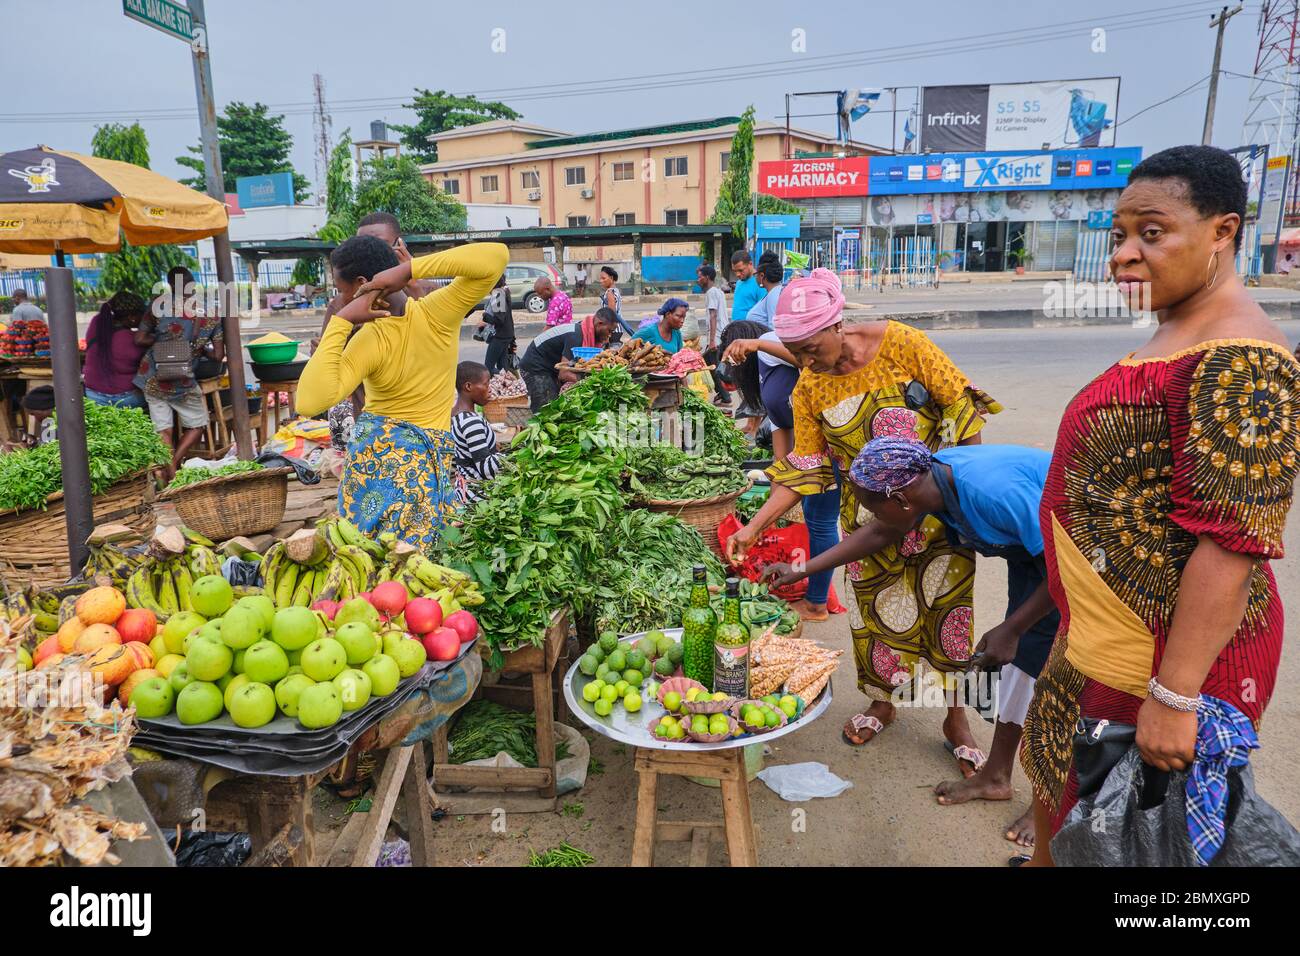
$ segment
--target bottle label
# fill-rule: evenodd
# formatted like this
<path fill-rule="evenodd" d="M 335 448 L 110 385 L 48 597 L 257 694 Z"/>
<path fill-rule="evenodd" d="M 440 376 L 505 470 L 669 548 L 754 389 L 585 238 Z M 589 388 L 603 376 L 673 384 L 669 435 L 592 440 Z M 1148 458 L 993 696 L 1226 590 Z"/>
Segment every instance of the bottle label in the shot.
<path fill-rule="evenodd" d="M 737 697 L 747 697 L 749 692 L 750 662 L 748 644 L 733 647 L 717 644 L 714 648 L 713 690 Z"/>

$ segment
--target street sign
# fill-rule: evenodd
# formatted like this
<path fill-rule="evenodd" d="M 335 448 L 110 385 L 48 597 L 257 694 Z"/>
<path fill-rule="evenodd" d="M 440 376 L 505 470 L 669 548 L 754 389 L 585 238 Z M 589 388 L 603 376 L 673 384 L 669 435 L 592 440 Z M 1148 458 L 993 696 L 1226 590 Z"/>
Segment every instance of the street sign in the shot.
<path fill-rule="evenodd" d="M 166 0 L 123 0 L 123 12 L 127 16 L 167 34 L 191 43 L 194 38 L 190 12 L 184 4 Z"/>

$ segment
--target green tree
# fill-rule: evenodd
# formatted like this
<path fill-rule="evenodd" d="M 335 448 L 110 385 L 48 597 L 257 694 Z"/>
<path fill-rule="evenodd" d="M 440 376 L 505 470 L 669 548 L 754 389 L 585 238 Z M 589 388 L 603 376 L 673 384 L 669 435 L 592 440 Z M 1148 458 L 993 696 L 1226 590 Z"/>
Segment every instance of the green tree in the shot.
<path fill-rule="evenodd" d="M 355 208 L 355 192 L 353 180 L 352 140 L 348 128 L 331 152 L 326 174 L 326 200 L 327 222 L 317 233 L 317 237 L 327 241 L 340 242 L 353 234 L 359 217 Z M 290 278 L 290 285 L 308 284 L 320 286 L 323 276 L 324 256 L 305 256 L 297 261 Z"/>
<path fill-rule="evenodd" d="M 465 230 L 467 223 L 465 207 L 457 201 L 436 188 L 422 175 L 416 162 L 409 155 L 397 157 L 376 158 L 365 164 L 357 186 L 352 223 L 371 212 L 384 211 L 395 214 L 405 233 L 426 233 Z"/>
<path fill-rule="evenodd" d="M 105 255 L 100 274 L 99 293 L 107 297 L 123 289 L 137 293 L 147 300 L 153 297 L 153 285 L 163 280 L 168 269 L 177 265 L 193 268 L 197 262 L 175 245 L 130 246 L 122 235 L 120 251 Z M 147 136 L 138 123 L 130 125 L 112 124 L 97 127 L 92 139 L 92 156 L 130 163 L 146 168 L 150 167 Z"/>
<path fill-rule="evenodd" d="M 421 162 L 434 162 L 438 159 L 436 144 L 428 141 L 428 135 L 495 119 L 519 119 L 521 115 L 504 103 L 482 101 L 473 96 L 455 96 L 441 89 L 435 92 L 417 88 L 412 102 L 403 106 L 417 113 L 417 122 L 412 125 L 392 124 L 392 129 L 398 132 L 405 150 Z"/>
<path fill-rule="evenodd" d="M 218 137 L 225 192 L 235 192 L 237 178 L 283 172 L 293 173 L 295 202 L 304 202 L 310 196 L 310 184 L 307 178 L 294 170 L 290 158 L 293 142 L 292 136 L 284 127 L 284 116 L 269 116 L 267 106 L 258 102 L 250 106 L 238 101 L 229 104 L 222 115 L 217 117 Z M 176 162 L 195 171 L 196 175 L 180 181 L 200 191 L 206 191 L 205 166 L 200 146 L 192 146 L 187 148 L 192 155 L 177 157 Z"/>
<path fill-rule="evenodd" d="M 724 245 L 725 263 L 714 264 L 721 268 L 729 259 L 730 251 L 744 247 L 746 236 L 746 217 L 755 213 L 755 199 L 751 185 L 754 155 L 753 134 L 754 107 L 750 105 L 743 113 L 731 143 L 728 170 L 722 181 L 714 212 L 706 221 L 711 224 L 727 224 L 731 226 L 731 237 Z M 757 194 L 757 214 L 797 214 L 800 207 L 779 198 L 761 193 Z M 711 256 L 711 246 L 705 242 L 702 246 L 702 257 Z"/>

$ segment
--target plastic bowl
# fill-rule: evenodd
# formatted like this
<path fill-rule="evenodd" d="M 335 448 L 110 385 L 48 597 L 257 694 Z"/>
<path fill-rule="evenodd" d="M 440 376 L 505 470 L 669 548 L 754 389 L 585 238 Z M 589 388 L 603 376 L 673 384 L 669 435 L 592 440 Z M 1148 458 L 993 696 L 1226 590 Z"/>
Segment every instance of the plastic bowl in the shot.
<path fill-rule="evenodd" d="M 300 342 L 295 341 L 281 343 L 271 343 L 259 345 L 250 345 L 246 347 L 252 361 L 260 364 L 269 365 L 288 363 L 293 361 L 298 352 Z"/>
<path fill-rule="evenodd" d="M 279 383 L 297 381 L 308 363 L 307 359 L 294 362 L 267 364 L 256 362 L 251 363 L 253 373 L 259 382 Z"/>
<path fill-rule="evenodd" d="M 572 353 L 575 359 L 579 361 L 588 360 L 598 356 L 604 349 L 596 347 L 572 347 Z"/>

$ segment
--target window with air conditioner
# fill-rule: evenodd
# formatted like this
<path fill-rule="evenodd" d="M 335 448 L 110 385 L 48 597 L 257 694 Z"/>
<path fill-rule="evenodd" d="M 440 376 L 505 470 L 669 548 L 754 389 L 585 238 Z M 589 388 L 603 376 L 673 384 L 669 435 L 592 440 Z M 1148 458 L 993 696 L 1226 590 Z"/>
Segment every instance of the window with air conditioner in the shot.
<path fill-rule="evenodd" d="M 523 171 L 521 174 L 521 187 L 524 189 L 538 189 L 540 186 L 539 174 L 535 171 Z"/>
<path fill-rule="evenodd" d="M 621 226 L 631 225 L 636 224 L 635 213 L 627 212 L 629 213 L 616 213 L 614 216 L 614 225 Z"/>
<path fill-rule="evenodd" d="M 576 167 L 565 167 L 565 181 L 567 186 L 584 185 L 586 182 L 586 171 L 585 167 L 580 166 Z"/>
<path fill-rule="evenodd" d="M 571 215 L 567 217 L 567 227 L 572 228 L 577 228 L 589 226 L 589 217 L 584 215 Z"/>
<path fill-rule="evenodd" d="M 665 224 L 676 226 L 684 226 L 689 224 L 687 209 L 669 209 L 665 211 Z"/>
<path fill-rule="evenodd" d="M 481 191 L 485 193 L 494 193 L 499 191 L 499 180 L 497 175 L 486 175 L 480 177 L 481 185 Z"/>
<path fill-rule="evenodd" d="M 686 156 L 681 157 L 667 157 L 664 162 L 665 168 L 664 177 L 686 177 L 689 163 Z"/>
<path fill-rule="evenodd" d="M 635 176 L 634 168 L 635 164 L 632 162 L 615 162 L 613 165 L 613 181 L 617 182 L 622 181 L 632 181 Z"/>

